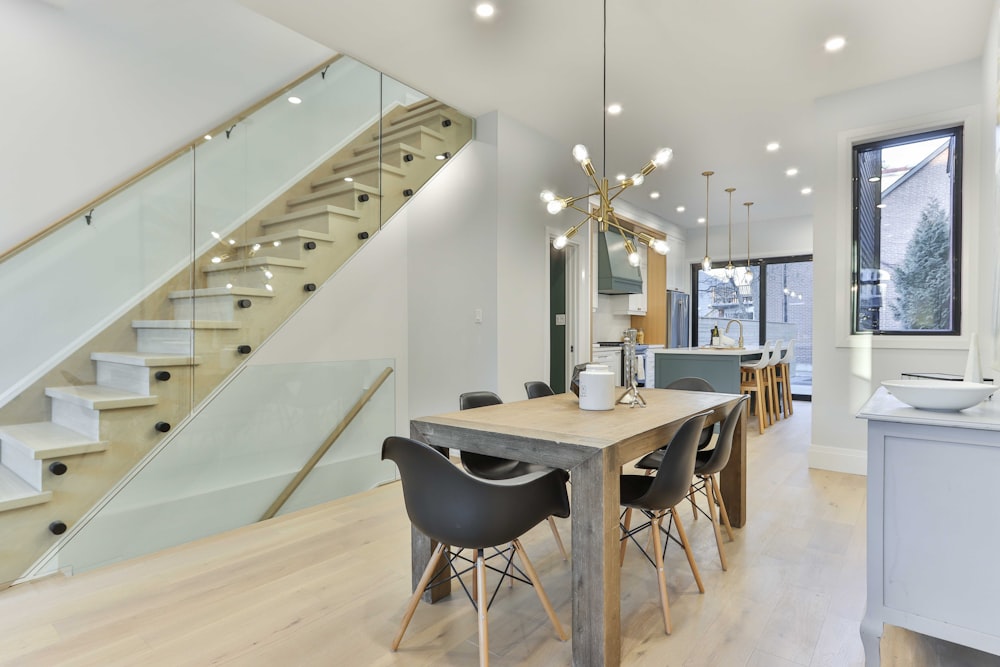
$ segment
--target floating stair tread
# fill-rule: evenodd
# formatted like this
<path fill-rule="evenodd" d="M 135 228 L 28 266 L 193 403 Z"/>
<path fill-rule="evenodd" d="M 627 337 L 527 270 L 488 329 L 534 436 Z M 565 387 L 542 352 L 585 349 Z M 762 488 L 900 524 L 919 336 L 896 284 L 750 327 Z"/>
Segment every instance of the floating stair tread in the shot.
<path fill-rule="evenodd" d="M 13 472 L 0 464 L 0 511 L 10 510 L 48 502 L 52 496 L 52 491 L 39 491 L 35 489 Z"/>
<path fill-rule="evenodd" d="M 331 181 L 342 181 L 344 177 L 343 173 L 347 171 L 354 174 L 363 174 L 380 170 L 395 175 L 403 177 L 407 174 L 402 168 L 382 162 L 383 163 L 376 163 L 371 156 L 362 156 L 339 162 L 332 167 L 333 175 L 313 182 L 314 185 Z"/>
<path fill-rule="evenodd" d="M 236 260 L 209 265 L 202 268 L 202 272 L 214 272 L 255 267 L 272 266 L 280 266 L 292 268 L 302 269 L 306 268 L 306 263 L 301 260 L 287 258 L 268 256 L 261 256 L 257 257 Z"/>
<path fill-rule="evenodd" d="M 432 97 L 425 97 L 424 99 L 407 106 L 406 109 L 408 115 L 419 111 L 425 110 L 436 105 L 441 107 L 445 106 L 443 102 Z"/>
<path fill-rule="evenodd" d="M 326 195 L 335 195 L 353 191 L 360 193 L 365 193 L 378 198 L 381 194 L 379 188 L 367 185 L 357 182 L 346 182 L 341 179 L 329 179 L 323 178 L 322 185 L 318 185 L 319 181 L 313 182 L 312 186 L 315 194 L 323 193 Z"/>
<path fill-rule="evenodd" d="M 334 187 L 323 189 L 315 189 L 315 184 L 313 184 L 314 190 L 308 194 L 286 200 L 287 206 L 295 206 L 326 198 L 345 194 L 351 191 L 359 192 L 363 192 L 373 197 L 379 197 L 381 194 L 378 189 L 354 183 L 344 183 L 343 186 Z"/>
<path fill-rule="evenodd" d="M 422 159 L 427 157 L 427 152 L 421 149 L 402 142 L 392 142 L 389 146 L 379 141 L 375 141 L 358 147 L 354 149 L 354 154 L 359 157 L 366 153 L 370 153 L 373 149 L 377 149 L 380 146 L 411 154 Z"/>
<path fill-rule="evenodd" d="M 51 387 L 45 388 L 45 394 L 52 398 L 66 401 L 73 404 L 96 410 L 146 406 L 158 404 L 158 396 L 147 396 L 98 385 L 84 385 L 82 386 Z"/>
<path fill-rule="evenodd" d="M 460 125 L 464 117 L 452 108 L 442 103 L 437 104 L 418 109 L 410 109 L 406 114 L 393 118 L 390 122 L 390 126 L 407 126 L 417 124 L 436 115 L 449 118 L 456 125 Z M 452 118 L 447 114 L 451 111 L 460 118 Z"/>
<path fill-rule="evenodd" d="M 201 363 L 200 357 L 185 355 L 176 355 L 152 353 L 124 352 L 96 352 L 91 354 L 91 360 L 116 363 L 135 366 L 150 367 L 175 366 L 193 366 Z"/>
<path fill-rule="evenodd" d="M 187 320 L 173 319 L 171 320 L 135 320 L 131 323 L 133 328 L 150 329 L 238 329 L 242 327 L 241 323 L 236 321 L 214 320 Z"/>
<path fill-rule="evenodd" d="M 252 247 L 255 243 L 265 244 L 272 243 L 277 240 L 283 243 L 290 240 L 312 240 L 320 242 L 331 242 L 335 241 L 331 235 L 320 232 L 300 229 L 301 230 L 288 230 L 255 237 L 250 239 L 243 244 L 243 247 Z M 254 289 L 260 292 L 264 292 L 268 291 L 260 288 L 239 288 L 242 289 Z M 212 288 L 215 289 L 224 289 L 222 288 Z"/>
<path fill-rule="evenodd" d="M 395 127 L 387 131 L 383 131 L 380 136 L 377 132 L 372 136 L 374 140 L 370 143 L 377 144 L 380 142 L 384 145 L 393 143 L 397 137 L 408 136 L 419 132 L 419 133 L 441 141 L 445 141 L 446 137 L 436 130 L 430 127 L 417 123 L 410 125 L 406 125 Z M 370 146 L 369 143 L 364 146 Z"/>
<path fill-rule="evenodd" d="M 261 220 L 260 225 L 265 226 L 310 218 L 320 215 L 329 214 L 337 214 L 348 217 L 360 219 L 362 215 L 358 211 L 330 205 L 325 205 L 306 209 L 263 220 Z"/>
<path fill-rule="evenodd" d="M 108 442 L 96 441 L 78 432 L 51 422 L 38 422 L 34 423 L 0 426 L 0 440 L 12 440 L 33 452 L 32 459 L 41 460 L 107 450 Z"/>
<path fill-rule="evenodd" d="M 173 299 L 184 299 L 194 297 L 209 297 L 230 295 L 235 296 L 269 297 L 273 297 L 273 292 L 262 288 L 256 288 L 237 286 L 231 288 L 219 287 L 173 291 L 168 294 L 168 298 Z"/>

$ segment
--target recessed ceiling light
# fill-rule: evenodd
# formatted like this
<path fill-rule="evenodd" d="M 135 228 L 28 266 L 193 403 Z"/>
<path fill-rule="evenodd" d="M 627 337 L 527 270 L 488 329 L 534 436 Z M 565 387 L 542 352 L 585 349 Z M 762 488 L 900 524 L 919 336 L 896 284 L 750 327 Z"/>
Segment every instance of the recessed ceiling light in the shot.
<path fill-rule="evenodd" d="M 787 169 L 785 173 L 787 177 L 793 177 L 797 175 L 798 173 L 798 169 L 794 167 Z"/>
<path fill-rule="evenodd" d="M 495 12 L 495 8 L 493 4 L 488 2 L 482 2 L 477 4 L 475 10 L 476 14 L 481 18 L 489 18 L 493 16 Z"/>
<path fill-rule="evenodd" d="M 207 134 L 203 136 L 206 141 L 211 141 L 212 139 L 212 135 L 210 134 Z"/>
<path fill-rule="evenodd" d="M 617 181 L 621 182 L 625 180 L 626 180 L 627 176 L 623 173 L 620 173 L 616 175 L 616 177 Z"/>
<path fill-rule="evenodd" d="M 823 44 L 826 51 L 831 53 L 839 51 L 845 47 L 846 43 L 846 39 L 842 36 L 832 36 Z"/>
<path fill-rule="evenodd" d="M 810 195 L 812 192 L 812 188 L 810 187 L 805 187 L 800 190 L 802 195 Z"/>
<path fill-rule="evenodd" d="M 772 141 L 767 144 L 765 148 L 769 152 L 774 152 L 780 149 L 780 145 L 777 141 Z"/>
<path fill-rule="evenodd" d="M 652 199 L 657 199 L 660 197 L 660 193 L 657 191 L 654 191 L 650 192 L 649 197 Z"/>
<path fill-rule="evenodd" d="M 685 212 L 686 208 L 684 207 L 686 206 L 680 205 L 676 207 L 676 212 L 681 213 Z"/>
<path fill-rule="evenodd" d="M 704 217 L 699 217 L 696 221 L 700 224 L 704 224 L 706 220 Z"/>
<path fill-rule="evenodd" d="M 296 96 L 291 96 L 287 98 L 288 102 L 296 105 L 301 103 L 302 102 L 301 98 L 300 98 Z"/>
<path fill-rule="evenodd" d="M 613 103 L 608 106 L 607 110 L 608 114 L 613 115 L 619 115 L 622 111 L 622 105 L 618 103 Z"/>
<path fill-rule="evenodd" d="M 344 181 L 349 183 L 354 181 L 354 179 L 353 178 L 348 176 L 343 179 Z"/>
<path fill-rule="evenodd" d="M 868 179 L 869 182 L 878 182 L 880 181 L 880 177 L 876 176 L 873 176 Z"/>

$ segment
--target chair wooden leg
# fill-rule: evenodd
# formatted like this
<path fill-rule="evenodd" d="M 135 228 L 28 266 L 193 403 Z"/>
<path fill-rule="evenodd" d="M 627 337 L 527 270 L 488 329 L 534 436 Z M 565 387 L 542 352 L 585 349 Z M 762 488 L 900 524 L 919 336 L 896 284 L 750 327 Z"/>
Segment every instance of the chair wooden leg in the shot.
<path fill-rule="evenodd" d="M 717 545 L 721 566 L 723 571 L 727 571 L 727 563 L 723 545 L 721 532 L 718 520 L 716 516 L 716 502 L 714 496 L 714 488 L 712 485 L 711 477 L 706 477 L 705 480 L 708 499 L 708 507 L 709 515 L 713 528 Z"/>
<path fill-rule="evenodd" d="M 785 401 L 786 417 L 793 415 L 793 404 L 790 386 L 790 364 L 780 364 L 781 370 L 781 375 L 783 382 L 783 389 Z"/>
<path fill-rule="evenodd" d="M 781 410 L 779 404 L 777 387 L 776 372 L 774 367 L 769 367 L 768 371 L 769 377 L 769 389 L 771 397 L 772 411 L 774 422 L 778 421 L 782 419 Z"/>
<path fill-rule="evenodd" d="M 662 543 L 660 534 L 661 524 L 663 514 L 659 513 L 653 520 L 651 526 L 653 545 L 660 597 L 665 633 L 669 635 L 672 630 L 667 589 L 665 578 Z"/>
<path fill-rule="evenodd" d="M 393 651 L 397 650 L 409 623 L 413 615 L 423 593 L 437 569 L 438 563 L 446 546 L 439 543 L 432 554 L 417 586 L 409 602 L 403 617 L 402 622 L 397 634 L 392 643 L 391 647 Z"/>
<path fill-rule="evenodd" d="M 553 517 L 548 517 L 548 522 L 558 547 L 564 561 L 568 561 L 568 555 L 566 551 L 557 527 Z"/>
<path fill-rule="evenodd" d="M 549 599 L 543 588 L 535 570 L 524 549 L 518 539 L 513 542 L 515 550 L 521 559 L 527 576 L 532 583 L 541 603 L 547 614 L 555 630 L 558 637 L 563 641 L 567 641 L 568 638 L 563 629 L 557 617 Z"/>
<path fill-rule="evenodd" d="M 713 491 L 718 504 L 721 518 L 723 525 L 726 529 L 727 535 L 732 542 L 735 538 L 725 505 L 723 497 L 716 477 L 712 474 L 711 478 Z"/>
<path fill-rule="evenodd" d="M 705 589 L 698 569 L 694 558 L 693 551 L 688 540 L 678 513 L 672 507 L 669 511 L 672 513 L 674 522 L 677 528 L 678 535 L 684 548 L 691 570 L 697 584 L 700 593 L 704 593 Z"/>
<path fill-rule="evenodd" d="M 480 667 L 487 667 L 489 663 L 488 652 L 488 599 L 486 587 L 485 562 L 483 550 L 479 549 L 476 553 L 476 570 L 477 606 Z"/>
<path fill-rule="evenodd" d="M 625 557 L 628 540 L 626 536 L 630 526 L 632 508 L 627 508 L 624 517 L 622 536 L 620 550 L 620 565 L 623 565 Z"/>
<path fill-rule="evenodd" d="M 765 413 L 766 409 L 765 405 L 766 401 L 765 394 L 761 380 L 762 371 L 758 369 L 755 374 L 756 408 L 759 427 L 759 432 L 762 434 L 765 430 Z"/>
<path fill-rule="evenodd" d="M 696 500 L 696 491 L 694 485 L 691 485 L 689 489 L 688 499 L 691 505 L 693 520 L 698 520 L 698 514 Z"/>

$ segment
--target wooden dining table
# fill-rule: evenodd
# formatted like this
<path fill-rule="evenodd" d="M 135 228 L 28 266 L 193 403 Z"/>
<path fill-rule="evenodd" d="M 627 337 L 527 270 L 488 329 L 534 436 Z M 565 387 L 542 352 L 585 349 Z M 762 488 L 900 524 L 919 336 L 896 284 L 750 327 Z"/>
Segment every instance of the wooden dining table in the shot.
<path fill-rule="evenodd" d="M 576 395 L 563 394 L 425 417 L 411 420 L 411 437 L 436 447 L 469 451 L 561 468 L 570 471 L 572 544 L 572 650 L 574 666 L 616 666 L 621 662 L 620 574 L 619 553 L 619 478 L 623 465 L 665 445 L 687 417 L 710 410 L 709 423 L 720 422 L 739 399 L 740 395 L 646 388 L 641 391 L 647 407 L 631 407 L 621 404 L 608 411 L 581 411 Z M 720 485 L 733 527 L 742 527 L 746 521 L 746 412 L 737 424 L 729 463 L 720 476 Z M 435 545 L 429 538 L 413 528 L 411 538 L 413 585 L 417 584 Z M 443 583 L 424 595 L 429 603 L 450 593 L 449 585 Z"/>

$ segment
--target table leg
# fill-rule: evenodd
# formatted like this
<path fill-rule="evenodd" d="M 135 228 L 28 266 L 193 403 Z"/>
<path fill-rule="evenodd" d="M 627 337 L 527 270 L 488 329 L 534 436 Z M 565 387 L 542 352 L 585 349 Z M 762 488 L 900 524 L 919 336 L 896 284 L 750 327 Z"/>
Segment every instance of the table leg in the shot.
<path fill-rule="evenodd" d="M 605 449 L 571 470 L 572 488 L 571 512 L 572 528 L 573 621 L 573 665 L 602 665 L 606 667 L 617 667 L 621 660 L 620 581 L 618 516 L 620 495 L 618 466 L 613 463 L 610 449 Z"/>
<path fill-rule="evenodd" d="M 437 546 L 437 542 L 424 534 L 411 525 L 411 588 L 415 590 L 427 565 L 429 559 Z M 441 574 L 431 580 L 431 585 L 422 596 L 423 602 L 432 603 L 451 594 L 451 581 L 447 580 L 450 573 L 447 567 Z M 411 437 L 418 440 L 424 441 L 419 432 L 411 424 Z M 446 455 L 448 454 L 448 448 L 434 447 Z M 449 556 L 446 548 L 443 558 Z M 442 565 L 446 562 L 442 558 Z"/>
<path fill-rule="evenodd" d="M 720 473 L 720 489 L 728 512 L 731 525 L 735 528 L 742 528 L 746 523 L 747 516 L 746 499 L 746 441 L 747 411 L 746 406 L 740 416 L 734 432 L 732 449 L 728 464 Z"/>

